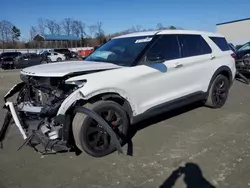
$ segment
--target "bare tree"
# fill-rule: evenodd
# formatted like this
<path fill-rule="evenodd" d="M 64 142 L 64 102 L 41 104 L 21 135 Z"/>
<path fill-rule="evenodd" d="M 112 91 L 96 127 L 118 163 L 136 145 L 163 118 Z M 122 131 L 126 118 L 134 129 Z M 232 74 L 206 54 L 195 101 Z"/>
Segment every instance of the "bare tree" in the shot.
<path fill-rule="evenodd" d="M 4 41 L 10 41 L 12 38 L 12 32 L 13 24 L 10 22 L 6 20 L 2 20 L 0 23 L 0 31 L 1 39 Z"/>
<path fill-rule="evenodd" d="M 95 34 L 97 30 L 97 26 L 95 25 L 90 25 L 89 27 L 88 25 L 88 29 L 89 37 L 91 37 L 92 39 L 94 32 Z"/>
<path fill-rule="evenodd" d="M 55 34 L 60 35 L 61 33 L 61 27 L 59 23 L 55 22 L 54 25 L 55 30 Z"/>
<path fill-rule="evenodd" d="M 96 34 L 96 38 L 100 41 L 98 42 L 103 43 L 105 40 L 105 35 L 104 31 L 102 27 L 103 26 L 102 22 L 97 22 L 96 27 L 96 31 L 97 29 Z"/>
<path fill-rule="evenodd" d="M 135 28 L 136 32 L 138 32 L 142 31 L 142 26 L 140 25 L 136 25 Z"/>
<path fill-rule="evenodd" d="M 162 23 L 158 23 L 156 27 L 157 30 L 162 30 L 164 28 Z"/>
<path fill-rule="evenodd" d="M 83 36 L 86 36 L 85 27 L 86 27 L 85 23 L 84 23 L 81 21 L 77 22 L 79 23 L 79 27 L 80 33 L 81 38 L 83 38 Z"/>
<path fill-rule="evenodd" d="M 40 34 L 45 34 L 45 31 L 46 27 L 45 22 L 43 18 L 39 18 L 38 21 L 38 30 Z"/>
<path fill-rule="evenodd" d="M 2 48 L 4 48 L 5 44 L 5 42 L 8 42 L 12 40 L 13 32 L 12 33 L 13 24 L 10 22 L 6 20 L 2 20 L 1 22 L 0 20 L 0 39 L 2 42 Z"/>
<path fill-rule="evenodd" d="M 36 27 L 32 26 L 30 29 L 30 40 L 34 40 L 32 39 L 37 35 L 38 31 Z"/>
<path fill-rule="evenodd" d="M 72 22 L 71 28 L 72 34 L 78 37 L 84 37 L 82 36 L 86 35 L 85 30 L 84 32 L 85 28 L 85 25 L 82 21 L 74 20 Z"/>
<path fill-rule="evenodd" d="M 54 34 L 56 34 L 56 30 L 58 29 L 57 26 L 57 24 L 55 20 L 51 20 L 47 19 L 45 20 L 45 24 L 46 28 L 50 31 L 48 32 L 53 35 Z"/>
<path fill-rule="evenodd" d="M 63 20 L 62 24 L 62 28 L 64 32 L 66 35 L 70 35 L 72 31 L 72 29 L 71 31 L 73 19 L 71 18 L 67 18 Z"/>

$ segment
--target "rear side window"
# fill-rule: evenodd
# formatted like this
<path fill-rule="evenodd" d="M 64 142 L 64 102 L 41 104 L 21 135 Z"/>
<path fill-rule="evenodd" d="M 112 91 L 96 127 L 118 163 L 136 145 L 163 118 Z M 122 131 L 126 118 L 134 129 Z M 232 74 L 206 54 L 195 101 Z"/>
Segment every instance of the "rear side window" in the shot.
<path fill-rule="evenodd" d="M 188 57 L 201 55 L 210 54 L 212 51 L 210 47 L 207 43 L 203 38 L 201 35 L 179 35 L 179 37 L 178 37 L 181 48 L 182 53 L 182 57 Z"/>
<path fill-rule="evenodd" d="M 180 53 L 177 36 L 175 35 L 162 35 L 156 42 L 149 50 L 147 54 L 147 57 L 151 57 L 155 55 L 159 55 L 163 57 L 165 61 L 166 60 L 171 60 L 180 58 Z"/>
<path fill-rule="evenodd" d="M 225 38 L 223 37 L 208 37 L 223 51 L 229 51 L 230 49 L 228 44 Z"/>

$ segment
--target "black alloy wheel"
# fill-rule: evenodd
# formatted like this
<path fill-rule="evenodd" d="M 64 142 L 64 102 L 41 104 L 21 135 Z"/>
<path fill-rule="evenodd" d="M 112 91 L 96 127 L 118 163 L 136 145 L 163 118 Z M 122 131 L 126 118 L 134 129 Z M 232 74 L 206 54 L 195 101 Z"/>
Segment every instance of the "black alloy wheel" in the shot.
<path fill-rule="evenodd" d="M 205 105 L 214 108 L 219 108 L 223 106 L 226 102 L 228 97 L 230 85 L 228 78 L 223 75 L 218 75 L 214 80 L 209 90 L 209 95 L 208 97 Z"/>
<path fill-rule="evenodd" d="M 110 146 L 110 136 L 105 132 L 101 126 L 93 121 L 90 120 L 88 123 L 88 127 L 86 133 L 86 140 L 90 148 L 96 151 L 97 152 L 107 150 Z M 122 122 L 123 124 L 121 115 L 111 109 L 109 110 L 104 110 L 98 113 L 111 127 L 113 130 L 119 134 L 120 131 L 121 133 Z"/>
<path fill-rule="evenodd" d="M 81 113 L 77 113 L 74 118 L 72 124 L 73 132 L 76 144 L 76 145 L 80 150 L 85 152 L 94 157 L 102 157 L 111 153 L 116 150 L 115 146 L 111 142 L 111 138 L 103 128 L 96 121 Z M 118 103 L 111 101 L 99 101 L 92 104 L 88 103 L 86 107 L 92 110 L 102 117 L 110 126 L 116 134 L 118 139 L 123 146 L 126 142 L 126 138 L 128 134 L 129 121 L 127 114 L 122 107 Z"/>

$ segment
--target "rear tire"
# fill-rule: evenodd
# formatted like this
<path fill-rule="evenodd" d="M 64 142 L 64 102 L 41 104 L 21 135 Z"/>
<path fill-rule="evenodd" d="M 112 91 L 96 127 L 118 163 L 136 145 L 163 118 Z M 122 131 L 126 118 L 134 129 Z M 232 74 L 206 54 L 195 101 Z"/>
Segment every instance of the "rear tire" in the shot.
<path fill-rule="evenodd" d="M 62 62 L 62 59 L 61 58 L 57 58 L 57 62 Z"/>
<path fill-rule="evenodd" d="M 40 62 L 42 63 L 40 64 L 47 64 L 48 62 L 44 60 Z"/>
<path fill-rule="evenodd" d="M 83 113 L 77 113 L 74 117 L 72 124 L 73 133 L 75 141 L 76 146 L 82 151 L 84 151 L 88 154 L 94 157 L 102 157 L 108 155 L 116 150 L 115 146 L 110 144 L 110 138 L 101 127 L 98 127 L 98 125 Z M 94 103 L 88 103 L 83 106 L 92 110 L 98 114 L 106 120 L 106 121 L 112 128 L 117 133 L 117 136 L 120 141 L 121 145 L 123 145 L 127 142 L 125 141 L 128 135 L 129 122 L 128 117 L 124 109 L 120 105 L 115 102 L 111 101 L 98 101 Z M 123 140 L 119 135 L 122 134 Z"/>
<path fill-rule="evenodd" d="M 230 85 L 228 78 L 223 75 L 219 74 L 213 81 L 210 88 L 209 89 L 209 94 L 207 100 L 205 104 L 205 106 L 212 108 L 221 108 L 226 102 L 228 96 Z"/>

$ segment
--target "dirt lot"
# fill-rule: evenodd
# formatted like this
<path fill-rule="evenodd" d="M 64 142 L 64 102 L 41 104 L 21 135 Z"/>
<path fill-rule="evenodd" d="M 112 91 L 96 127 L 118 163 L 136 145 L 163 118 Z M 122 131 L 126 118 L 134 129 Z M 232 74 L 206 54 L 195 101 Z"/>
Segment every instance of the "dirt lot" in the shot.
<path fill-rule="evenodd" d="M 133 156 L 119 155 L 115 153 L 104 158 L 93 158 L 83 153 L 80 156 L 70 153 L 46 156 L 41 156 L 28 147 L 23 148 L 20 152 L 17 149 L 23 141 L 15 126 L 12 126 L 11 130 L 4 144 L 4 149 L 0 151 L 0 188 L 36 188 L 41 187 L 52 188 L 83 188 L 114 187 L 125 188 L 142 187 L 146 188 L 159 187 L 164 184 L 165 188 L 176 187 L 193 187 L 202 187 L 209 184 L 219 187 L 241 188 L 250 187 L 249 171 L 250 169 L 250 110 L 250 87 L 235 80 L 227 104 L 221 109 L 215 110 L 203 107 L 193 109 L 190 107 L 189 111 L 182 113 L 183 109 L 176 110 L 174 113 L 168 114 L 142 122 L 137 126 L 139 130 L 133 138 Z M 0 105 L 3 106 L 3 96 L 11 86 L 17 82 L 19 78 L 18 71 L 0 71 Z M 190 162 L 191 164 L 187 165 L 182 176 L 178 177 L 171 173 L 180 166 Z M 0 108 L 0 123 L 2 124 L 5 111 Z M 174 186 L 170 185 L 175 182 Z"/>

